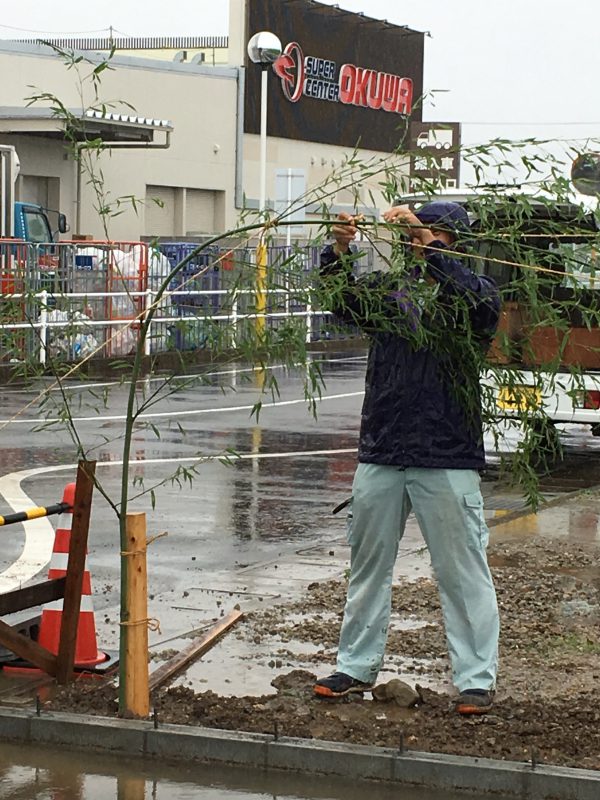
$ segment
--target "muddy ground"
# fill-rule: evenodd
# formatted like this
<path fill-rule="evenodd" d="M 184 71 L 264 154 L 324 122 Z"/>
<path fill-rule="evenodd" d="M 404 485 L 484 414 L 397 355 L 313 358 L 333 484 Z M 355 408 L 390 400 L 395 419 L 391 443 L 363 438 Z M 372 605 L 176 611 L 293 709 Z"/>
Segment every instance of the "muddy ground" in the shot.
<path fill-rule="evenodd" d="M 600 549 L 596 543 L 571 543 L 566 538 L 499 541 L 488 550 L 501 608 L 501 667 L 496 703 L 491 714 L 474 719 L 458 717 L 453 711 L 448 661 L 436 586 L 426 578 L 396 586 L 386 668 L 395 670 L 408 683 L 438 688 L 420 688 L 421 701 L 413 709 L 371 699 L 371 694 L 349 700 L 327 701 L 314 698 L 311 689 L 314 678 L 332 672 L 345 594 L 345 581 L 312 584 L 301 601 L 275 606 L 249 615 L 229 636 L 242 637 L 256 644 L 257 660 L 264 659 L 264 642 L 275 637 L 282 643 L 276 655 L 260 667 L 295 665 L 301 659 L 309 669 L 293 669 L 273 680 L 273 693 L 262 697 L 245 696 L 241 685 L 237 697 L 221 697 L 210 691 L 198 693 L 181 686 L 160 690 L 153 699 L 159 721 L 410 749 L 600 769 Z M 112 715 L 116 712 L 115 685 L 78 682 L 47 704 L 55 709 Z"/>

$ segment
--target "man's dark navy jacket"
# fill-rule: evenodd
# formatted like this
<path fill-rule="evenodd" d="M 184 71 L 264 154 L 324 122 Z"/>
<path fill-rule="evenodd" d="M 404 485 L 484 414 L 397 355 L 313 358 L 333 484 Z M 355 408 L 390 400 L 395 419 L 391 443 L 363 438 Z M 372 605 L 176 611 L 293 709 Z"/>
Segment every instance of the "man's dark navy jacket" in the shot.
<path fill-rule="evenodd" d="M 405 280 L 399 290 L 397 279 L 391 273 L 377 272 L 356 280 L 352 274 L 352 258 L 338 258 L 330 245 L 321 253 L 321 285 L 323 306 L 345 321 L 358 325 L 370 336 L 371 341 L 367 367 L 365 396 L 362 411 L 358 460 L 364 463 L 424 468 L 481 469 L 485 464 L 482 431 L 479 374 L 483 356 L 494 334 L 499 320 L 500 300 L 496 285 L 489 277 L 476 275 L 459 260 L 444 253 L 444 245 L 436 240 L 425 251 L 424 273 L 437 284 L 435 296 L 422 313 L 411 295 L 411 282 Z"/>

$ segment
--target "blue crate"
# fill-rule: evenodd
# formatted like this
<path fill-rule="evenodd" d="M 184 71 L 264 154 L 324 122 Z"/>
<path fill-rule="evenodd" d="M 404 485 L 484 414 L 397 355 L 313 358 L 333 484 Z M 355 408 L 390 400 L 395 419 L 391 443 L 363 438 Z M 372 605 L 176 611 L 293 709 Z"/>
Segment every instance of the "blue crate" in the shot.
<path fill-rule="evenodd" d="M 189 317 L 182 313 L 179 318 L 180 322 L 169 327 L 169 333 L 170 347 L 180 351 L 187 351 L 201 349 L 207 347 L 207 336 L 205 331 L 205 327 L 202 320 Z"/>
<path fill-rule="evenodd" d="M 170 283 L 169 290 L 174 291 L 181 287 L 190 291 L 198 291 L 217 290 L 221 288 L 221 275 L 218 262 L 211 266 L 212 262 L 217 260 L 219 252 L 218 248 L 212 247 L 205 250 L 193 258 L 178 274 Z M 178 294 L 171 297 L 172 306 L 182 309 L 183 314 L 188 309 L 190 314 L 194 308 L 203 307 L 217 309 L 219 304 L 218 296 L 204 298 L 196 295 Z M 197 243 L 187 242 L 162 242 L 159 246 L 161 253 L 167 257 L 172 269 L 198 247 Z M 192 277 L 199 271 L 207 267 L 210 267 L 206 272 L 196 278 Z"/>

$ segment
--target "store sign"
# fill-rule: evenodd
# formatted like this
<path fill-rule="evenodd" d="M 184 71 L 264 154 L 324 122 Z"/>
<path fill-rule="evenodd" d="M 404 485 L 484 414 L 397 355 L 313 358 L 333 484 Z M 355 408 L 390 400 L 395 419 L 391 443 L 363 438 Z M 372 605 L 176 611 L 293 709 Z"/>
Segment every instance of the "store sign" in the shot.
<path fill-rule="evenodd" d="M 339 69 L 335 61 L 312 56 L 305 56 L 301 47 L 297 42 L 289 42 L 282 53 L 272 67 L 281 80 L 283 93 L 289 101 L 295 103 L 303 96 L 335 103 L 408 115 L 412 109 L 413 84 L 410 78 L 344 63 Z"/>
<path fill-rule="evenodd" d="M 245 42 L 257 31 L 273 31 L 284 45 L 284 51 L 268 72 L 270 84 L 267 99 L 268 136 L 277 138 L 382 152 L 395 152 L 406 137 L 410 122 L 420 120 L 422 113 L 424 34 L 405 27 L 353 13 L 313 0 L 246 0 Z M 244 133 L 259 135 L 261 128 L 262 69 L 247 60 L 245 73 Z"/>
<path fill-rule="evenodd" d="M 412 187 L 418 190 L 420 181 L 435 182 L 442 188 L 451 189 L 458 188 L 460 176 L 460 151 L 461 139 L 460 124 L 453 122 L 411 122 L 410 127 L 409 147 L 411 155 L 411 166 L 410 171 Z"/>

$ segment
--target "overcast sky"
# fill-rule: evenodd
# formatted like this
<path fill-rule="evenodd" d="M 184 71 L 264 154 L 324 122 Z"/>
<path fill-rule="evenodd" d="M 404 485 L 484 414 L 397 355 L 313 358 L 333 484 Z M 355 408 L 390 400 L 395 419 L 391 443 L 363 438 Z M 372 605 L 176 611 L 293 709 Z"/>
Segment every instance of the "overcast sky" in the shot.
<path fill-rule="evenodd" d="M 499 136 L 522 138 L 532 136 L 584 141 L 585 137 L 600 138 L 600 47 L 597 40 L 600 29 L 600 0 L 497 0 L 425 0 L 419 3 L 394 0 L 338 0 L 341 7 L 431 33 L 426 41 L 425 88 L 446 90 L 436 95 L 436 107 L 426 106 L 425 118 L 463 121 L 463 139 L 471 143 Z M 229 0 L 105 0 L 96 4 L 73 0 L 62 0 L 56 3 L 41 3 L 37 0 L 21 0 L 17 3 L 0 0 L 0 38 L 18 38 L 39 35 L 106 35 L 111 24 L 118 35 L 218 35 L 227 33 Z"/>

